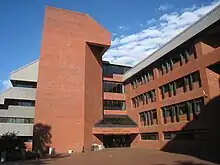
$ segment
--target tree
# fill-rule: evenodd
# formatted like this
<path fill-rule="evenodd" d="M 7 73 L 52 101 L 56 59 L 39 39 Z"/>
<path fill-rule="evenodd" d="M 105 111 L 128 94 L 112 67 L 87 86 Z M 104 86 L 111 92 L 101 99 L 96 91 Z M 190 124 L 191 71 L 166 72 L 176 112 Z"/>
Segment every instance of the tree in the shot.
<path fill-rule="evenodd" d="M 16 135 L 18 134 L 14 132 L 8 132 L 4 134 L 0 137 L 0 151 L 3 152 L 1 151 L 6 151 L 7 153 L 18 152 L 23 151 L 25 148 L 24 140 Z"/>

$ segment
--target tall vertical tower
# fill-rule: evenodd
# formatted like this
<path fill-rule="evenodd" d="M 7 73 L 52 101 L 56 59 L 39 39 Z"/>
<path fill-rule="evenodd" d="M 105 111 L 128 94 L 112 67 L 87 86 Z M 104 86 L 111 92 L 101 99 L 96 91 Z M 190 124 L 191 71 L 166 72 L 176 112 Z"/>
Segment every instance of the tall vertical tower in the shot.
<path fill-rule="evenodd" d="M 92 128 L 95 122 L 96 121 L 102 118 L 102 56 L 111 44 L 110 33 L 86 14 L 59 9 L 51 7 L 46 7 L 43 30 L 39 65 L 38 82 L 36 94 L 35 124 L 49 125 L 51 128 L 51 146 L 55 148 L 57 152 L 65 152 L 69 149 L 76 151 L 81 151 L 83 147 L 87 150 L 90 148 L 92 141 Z"/>

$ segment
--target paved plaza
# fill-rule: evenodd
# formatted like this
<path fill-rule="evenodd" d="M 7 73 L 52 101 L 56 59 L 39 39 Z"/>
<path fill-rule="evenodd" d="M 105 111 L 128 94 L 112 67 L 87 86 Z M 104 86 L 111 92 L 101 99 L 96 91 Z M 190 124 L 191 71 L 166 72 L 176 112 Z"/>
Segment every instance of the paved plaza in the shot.
<path fill-rule="evenodd" d="M 214 165 L 214 163 L 208 162 L 191 156 L 169 153 L 158 151 L 149 150 L 143 149 L 121 148 L 119 149 L 110 149 L 102 151 L 95 152 L 81 153 L 74 154 L 70 156 L 64 155 L 57 158 L 38 160 L 21 161 L 15 162 L 8 162 L 4 164 L 8 165 L 36 165 L 40 164 L 51 165 Z"/>

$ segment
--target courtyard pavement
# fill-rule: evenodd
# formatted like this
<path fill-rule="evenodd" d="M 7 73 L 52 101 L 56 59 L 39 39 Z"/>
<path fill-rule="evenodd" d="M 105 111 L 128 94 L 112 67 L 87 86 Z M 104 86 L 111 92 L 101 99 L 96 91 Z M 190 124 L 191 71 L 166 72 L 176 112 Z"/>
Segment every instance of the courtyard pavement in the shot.
<path fill-rule="evenodd" d="M 23 161 L 11 162 L 6 162 L 5 165 L 42 165 L 97 165 L 214 165 L 214 163 L 209 162 L 193 157 L 190 156 L 177 154 L 169 153 L 158 151 L 143 149 L 121 148 L 117 149 L 109 149 L 101 151 L 95 152 L 82 153 L 78 153 L 68 156 L 60 156 L 59 158 L 45 159 Z"/>

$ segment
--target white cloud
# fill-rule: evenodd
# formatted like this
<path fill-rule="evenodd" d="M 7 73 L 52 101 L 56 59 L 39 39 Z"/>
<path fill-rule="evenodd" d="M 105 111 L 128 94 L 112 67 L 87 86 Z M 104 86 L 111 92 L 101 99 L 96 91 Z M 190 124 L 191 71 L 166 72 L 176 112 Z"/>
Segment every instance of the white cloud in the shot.
<path fill-rule="evenodd" d="M 152 18 L 152 19 L 146 22 L 149 24 L 151 24 L 156 23 L 156 19 Z"/>
<path fill-rule="evenodd" d="M 10 81 L 11 80 L 0 80 L 0 91 L 4 91 L 10 88 L 12 85 Z"/>
<path fill-rule="evenodd" d="M 191 9 L 182 10 L 182 11 L 163 14 L 157 21 L 155 18 L 153 22 L 158 22 L 154 26 L 143 29 L 139 32 L 128 35 L 115 38 L 112 42 L 112 46 L 106 53 L 102 59 L 107 60 L 113 63 L 120 64 L 124 64 L 133 66 L 142 60 L 155 51 L 167 42 L 200 18 L 205 14 L 218 5 L 220 1 L 215 2 L 205 6 L 197 7 L 196 8 L 194 4 Z"/>
<path fill-rule="evenodd" d="M 165 5 L 160 5 L 158 9 L 159 10 L 161 11 L 165 11 L 173 8 L 175 6 L 172 4 L 163 4 Z"/>
<path fill-rule="evenodd" d="M 122 25 L 118 27 L 120 30 L 126 30 L 130 27 L 128 26 Z"/>
<path fill-rule="evenodd" d="M 116 33 L 112 33 L 112 36 L 116 36 L 117 34 Z"/>

